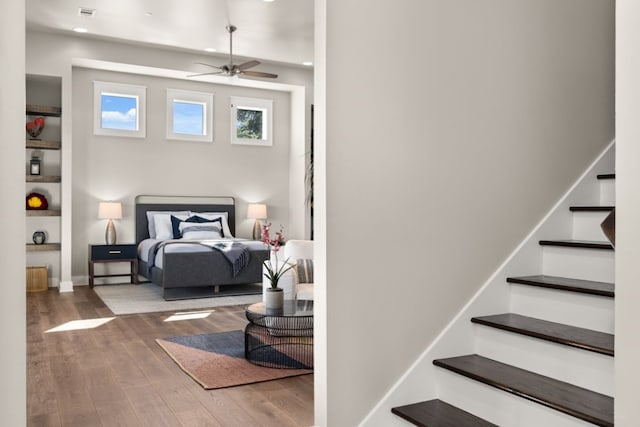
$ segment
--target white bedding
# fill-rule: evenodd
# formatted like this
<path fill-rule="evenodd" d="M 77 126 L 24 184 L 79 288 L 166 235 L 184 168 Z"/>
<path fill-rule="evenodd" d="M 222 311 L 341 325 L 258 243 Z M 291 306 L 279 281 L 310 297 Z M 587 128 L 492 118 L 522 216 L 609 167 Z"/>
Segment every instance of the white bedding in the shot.
<path fill-rule="evenodd" d="M 168 243 L 159 249 L 155 255 L 152 263 L 149 263 L 150 253 L 154 246 L 162 242 L 162 240 L 154 239 L 145 239 L 138 244 L 138 254 L 140 259 L 145 262 L 158 268 L 162 268 L 163 252 L 165 250 L 169 253 L 185 253 L 208 252 L 212 251 L 210 245 L 199 244 L 199 240 L 189 240 L 181 239 L 163 241 Z M 238 238 L 231 239 L 227 239 L 207 240 L 208 243 L 217 241 L 217 240 L 226 242 L 233 241 L 241 242 L 246 245 L 251 249 L 265 249 L 264 242 Z"/>

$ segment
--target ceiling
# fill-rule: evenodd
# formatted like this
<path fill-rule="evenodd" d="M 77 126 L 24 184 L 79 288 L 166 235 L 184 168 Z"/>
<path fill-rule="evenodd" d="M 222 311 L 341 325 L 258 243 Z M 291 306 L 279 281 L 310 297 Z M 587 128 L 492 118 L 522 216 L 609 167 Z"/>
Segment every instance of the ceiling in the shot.
<path fill-rule="evenodd" d="M 82 37 L 93 37 L 197 51 L 201 55 L 204 48 L 215 48 L 217 52 L 210 55 L 216 58 L 214 63 L 219 63 L 219 54 L 227 55 L 229 50 L 229 38 L 225 27 L 231 23 L 238 28 L 233 37 L 233 55 L 299 65 L 306 61 L 313 61 L 313 48 L 314 0 L 174 0 L 26 0 L 26 26 L 28 30 L 46 31 L 72 34 Z M 80 16 L 79 7 L 97 10 L 94 17 Z M 88 30 L 84 35 L 72 32 L 73 27 L 82 27 Z"/>

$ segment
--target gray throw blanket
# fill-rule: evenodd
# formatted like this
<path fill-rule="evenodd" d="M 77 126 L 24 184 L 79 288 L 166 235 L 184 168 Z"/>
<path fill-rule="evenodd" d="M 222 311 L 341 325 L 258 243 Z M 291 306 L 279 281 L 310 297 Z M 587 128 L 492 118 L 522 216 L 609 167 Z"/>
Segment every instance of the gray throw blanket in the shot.
<path fill-rule="evenodd" d="M 221 252 L 229 262 L 231 264 L 234 277 L 238 275 L 242 269 L 248 265 L 250 260 L 250 252 L 247 246 L 241 243 L 237 242 L 208 241 L 204 240 L 199 243 L 208 246 Z"/>

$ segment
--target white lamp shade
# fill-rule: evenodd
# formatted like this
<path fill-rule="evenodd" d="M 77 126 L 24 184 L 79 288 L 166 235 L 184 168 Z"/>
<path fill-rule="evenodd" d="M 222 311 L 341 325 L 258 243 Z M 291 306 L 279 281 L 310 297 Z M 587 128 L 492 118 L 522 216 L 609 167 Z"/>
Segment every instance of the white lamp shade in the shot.
<path fill-rule="evenodd" d="M 117 202 L 100 202 L 99 207 L 98 215 L 99 219 L 122 219 L 122 208 L 121 203 Z"/>
<path fill-rule="evenodd" d="M 248 206 L 247 213 L 247 217 L 250 219 L 266 219 L 267 217 L 267 208 L 266 204 L 249 204 Z"/>

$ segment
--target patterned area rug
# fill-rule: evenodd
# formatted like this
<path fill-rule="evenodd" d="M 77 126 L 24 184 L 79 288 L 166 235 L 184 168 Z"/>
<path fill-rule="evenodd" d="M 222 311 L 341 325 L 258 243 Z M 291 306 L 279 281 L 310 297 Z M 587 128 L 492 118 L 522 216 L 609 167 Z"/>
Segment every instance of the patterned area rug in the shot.
<path fill-rule="evenodd" d="M 247 361 L 244 356 L 244 332 L 239 330 L 227 332 L 175 337 L 163 339 L 156 339 L 156 341 L 178 365 L 185 372 L 204 388 L 208 390 L 249 384 L 308 374 L 314 371 L 307 369 L 279 369 L 257 366 Z"/>
<path fill-rule="evenodd" d="M 254 286 L 252 295 L 239 295 L 232 293 L 234 286 L 221 287 L 221 289 L 227 288 L 227 293 L 221 293 L 220 296 L 204 298 L 192 294 L 191 299 L 183 299 L 171 301 L 164 300 L 162 296 L 162 289 L 158 286 L 151 283 L 145 283 L 138 285 L 127 284 L 119 285 L 107 285 L 97 286 L 93 288 L 96 293 L 115 315 L 120 315 L 146 313 L 208 308 L 221 306 L 251 304 L 261 301 L 262 285 L 239 285 L 243 286 Z"/>

